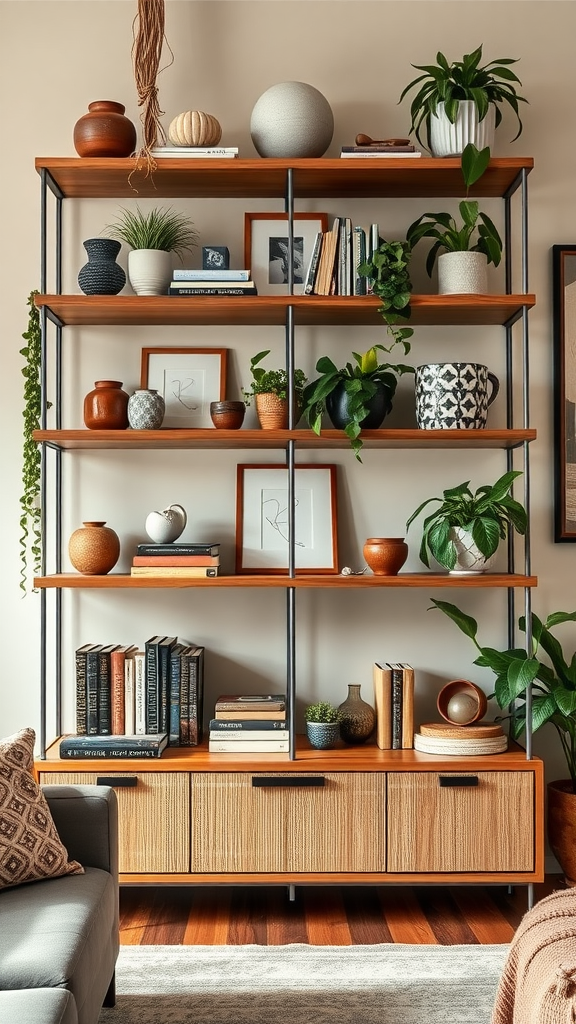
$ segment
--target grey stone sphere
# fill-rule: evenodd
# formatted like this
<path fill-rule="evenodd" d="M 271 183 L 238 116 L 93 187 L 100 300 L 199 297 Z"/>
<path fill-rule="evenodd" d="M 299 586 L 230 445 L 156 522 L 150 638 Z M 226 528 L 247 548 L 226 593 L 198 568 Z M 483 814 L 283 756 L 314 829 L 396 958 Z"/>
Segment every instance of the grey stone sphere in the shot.
<path fill-rule="evenodd" d="M 331 108 L 325 97 L 313 86 L 300 82 L 283 82 L 272 86 L 259 97 L 252 111 L 250 123 L 251 138 L 257 151 L 261 157 L 294 158 L 322 157 L 329 146 L 334 132 L 334 120 Z"/>

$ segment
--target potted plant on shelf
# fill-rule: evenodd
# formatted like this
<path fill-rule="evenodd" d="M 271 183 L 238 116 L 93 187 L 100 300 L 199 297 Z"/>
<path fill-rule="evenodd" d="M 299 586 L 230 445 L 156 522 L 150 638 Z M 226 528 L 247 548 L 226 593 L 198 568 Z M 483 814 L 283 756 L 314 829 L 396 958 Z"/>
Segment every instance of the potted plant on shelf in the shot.
<path fill-rule="evenodd" d="M 550 614 L 543 623 L 536 614 L 531 615 L 532 643 L 530 653 L 523 649 L 510 648 L 502 651 L 480 645 L 477 639 L 478 624 L 474 619 L 449 602 L 432 600 L 432 604 L 451 618 L 462 632 L 471 639 L 479 654 L 473 664 L 491 669 L 496 677 L 494 695 L 499 707 L 509 712 L 512 739 L 519 739 L 526 727 L 526 695 L 531 690 L 531 728 L 534 733 L 548 722 L 556 729 L 570 778 L 548 782 L 548 836 L 552 850 L 564 871 L 568 885 L 576 886 L 576 651 L 565 657 L 562 646 L 551 630 L 566 622 L 576 622 L 576 612 L 557 611 Z M 526 632 L 526 621 L 523 615 L 519 620 L 519 631 Z"/>
<path fill-rule="evenodd" d="M 250 362 L 252 381 L 249 389 L 242 389 L 245 405 L 250 406 L 253 396 L 260 425 L 263 429 L 286 429 L 288 425 L 288 401 L 289 381 L 286 369 L 265 370 L 259 365 L 265 357 L 270 354 L 270 350 L 265 350 L 254 355 Z M 302 369 L 295 369 L 293 382 L 295 407 L 294 423 L 300 419 L 304 390 L 307 378 Z"/>
<path fill-rule="evenodd" d="M 124 242 L 131 250 L 128 255 L 128 274 L 131 286 L 138 295 L 157 295 L 166 293 L 172 275 L 172 264 L 171 253 L 176 253 L 180 258 L 197 244 L 197 231 L 187 217 L 170 209 L 155 208 L 145 215 L 138 206 L 135 212 L 122 208 L 117 224 L 109 225 L 105 229 L 110 236 Z"/>
<path fill-rule="evenodd" d="M 443 53 L 437 52 L 435 65 L 411 65 L 424 73 L 410 82 L 402 92 L 399 103 L 415 86 L 419 88 L 411 103 L 411 121 L 410 132 L 414 131 L 420 143 L 427 146 L 435 157 L 447 157 L 461 154 L 468 143 L 472 142 L 481 149 L 487 146 L 492 150 L 495 130 L 502 121 L 501 105 L 508 104 L 516 115 L 518 130 L 512 142 L 520 136 L 523 127 L 519 114 L 519 103 L 528 101 L 517 93 L 516 86 L 522 83 L 509 66 L 517 62 L 517 58 L 499 58 L 482 65 L 482 46 L 450 65 Z M 427 143 L 423 142 L 420 133 L 425 126 L 427 134 Z"/>
<path fill-rule="evenodd" d="M 438 502 L 440 506 L 424 520 L 419 558 L 430 569 L 429 553 L 452 574 L 473 574 L 485 572 L 491 565 L 500 541 L 506 537 L 509 527 L 522 535 L 526 533 L 527 517 L 524 507 L 512 497 L 510 492 L 514 479 L 522 474 L 518 471 L 508 471 L 492 485 L 482 485 L 473 494 L 467 481 L 453 488 L 444 490 L 442 498 L 432 497 L 421 503 L 408 519 L 406 525 L 407 530 L 424 508 L 432 502 Z"/>
<path fill-rule="evenodd" d="M 22 370 L 24 385 L 22 472 L 23 493 L 20 498 L 20 544 L 21 560 L 20 587 L 26 594 L 29 552 L 32 556 L 34 572 L 39 573 L 41 566 L 41 526 L 42 518 L 40 502 L 41 490 L 41 453 L 38 445 L 33 438 L 33 431 L 40 427 L 42 398 L 41 383 L 41 336 L 40 315 L 34 300 L 39 291 L 31 290 L 27 301 L 29 309 L 27 330 L 22 335 L 27 345 L 19 351 L 26 360 Z"/>
<path fill-rule="evenodd" d="M 321 701 L 308 706 L 305 711 L 305 716 L 307 736 L 311 745 L 317 749 L 328 749 L 333 747 L 340 737 L 341 712 L 329 702 Z"/>
<path fill-rule="evenodd" d="M 397 341 L 405 340 L 413 335 L 413 330 L 408 327 L 397 327 L 397 323 L 406 322 L 411 316 L 410 295 L 412 288 L 408 269 L 412 255 L 410 242 L 406 241 L 389 241 L 383 240 L 371 256 L 358 267 L 359 276 L 369 279 L 371 293 L 379 297 L 382 303 L 378 310 L 387 326 L 388 333 Z"/>

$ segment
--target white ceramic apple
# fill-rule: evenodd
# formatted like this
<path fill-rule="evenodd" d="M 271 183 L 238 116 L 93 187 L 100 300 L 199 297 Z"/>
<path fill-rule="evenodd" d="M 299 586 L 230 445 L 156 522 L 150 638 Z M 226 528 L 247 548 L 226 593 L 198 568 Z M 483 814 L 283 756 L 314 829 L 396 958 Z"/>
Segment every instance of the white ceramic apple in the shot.
<path fill-rule="evenodd" d="M 176 540 L 182 533 L 186 525 L 187 519 L 186 511 L 181 505 L 173 504 L 163 510 L 150 512 L 146 519 L 145 526 L 146 532 L 154 543 L 170 543 Z"/>

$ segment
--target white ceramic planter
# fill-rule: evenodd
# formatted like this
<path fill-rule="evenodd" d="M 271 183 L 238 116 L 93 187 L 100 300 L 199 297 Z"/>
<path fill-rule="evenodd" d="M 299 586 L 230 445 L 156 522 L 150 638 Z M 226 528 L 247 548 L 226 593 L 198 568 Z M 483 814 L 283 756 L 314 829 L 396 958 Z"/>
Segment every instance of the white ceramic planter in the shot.
<path fill-rule="evenodd" d="M 478 120 L 478 113 L 475 103 L 470 100 L 462 100 L 459 105 L 459 109 L 454 124 L 451 124 L 444 111 L 444 104 L 439 102 L 436 114 L 430 117 L 430 147 L 434 157 L 447 157 L 461 155 L 467 144 L 472 142 L 480 151 L 488 146 L 493 151 L 495 132 L 495 108 L 491 104 L 485 118 L 481 121 Z"/>
<path fill-rule="evenodd" d="M 171 253 L 162 250 L 152 249 L 131 250 L 128 255 L 128 274 L 131 286 L 137 295 L 153 295 L 166 294 L 172 277 L 172 260 Z"/>
<path fill-rule="evenodd" d="M 454 294 L 458 293 L 475 294 L 486 294 L 488 290 L 487 259 L 484 253 L 478 252 L 461 251 L 442 253 L 438 258 L 438 294 Z"/>
<path fill-rule="evenodd" d="M 474 542 L 470 533 L 462 528 L 453 526 L 450 531 L 450 538 L 454 543 L 457 554 L 457 561 L 454 569 L 449 570 L 449 574 L 457 575 L 478 574 L 486 572 L 493 564 L 496 554 L 486 559 L 481 553 Z"/>

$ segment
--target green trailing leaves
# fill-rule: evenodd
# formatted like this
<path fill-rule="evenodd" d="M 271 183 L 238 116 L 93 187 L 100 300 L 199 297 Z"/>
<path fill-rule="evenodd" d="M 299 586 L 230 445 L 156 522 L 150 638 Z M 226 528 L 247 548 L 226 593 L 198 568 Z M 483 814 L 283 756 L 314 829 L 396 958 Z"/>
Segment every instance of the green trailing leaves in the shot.
<path fill-rule="evenodd" d="M 34 303 L 38 290 L 32 290 L 27 301 L 29 309 L 27 330 L 21 335 L 27 344 L 19 351 L 26 361 L 21 371 L 24 378 L 23 404 L 22 493 L 20 500 L 20 552 L 21 556 L 20 587 L 25 594 L 27 590 L 28 572 L 28 554 L 31 553 L 33 570 L 37 575 L 41 566 L 41 510 L 40 506 L 41 452 L 33 437 L 33 431 L 40 429 L 42 401 L 41 378 L 41 331 L 39 310 Z"/>

